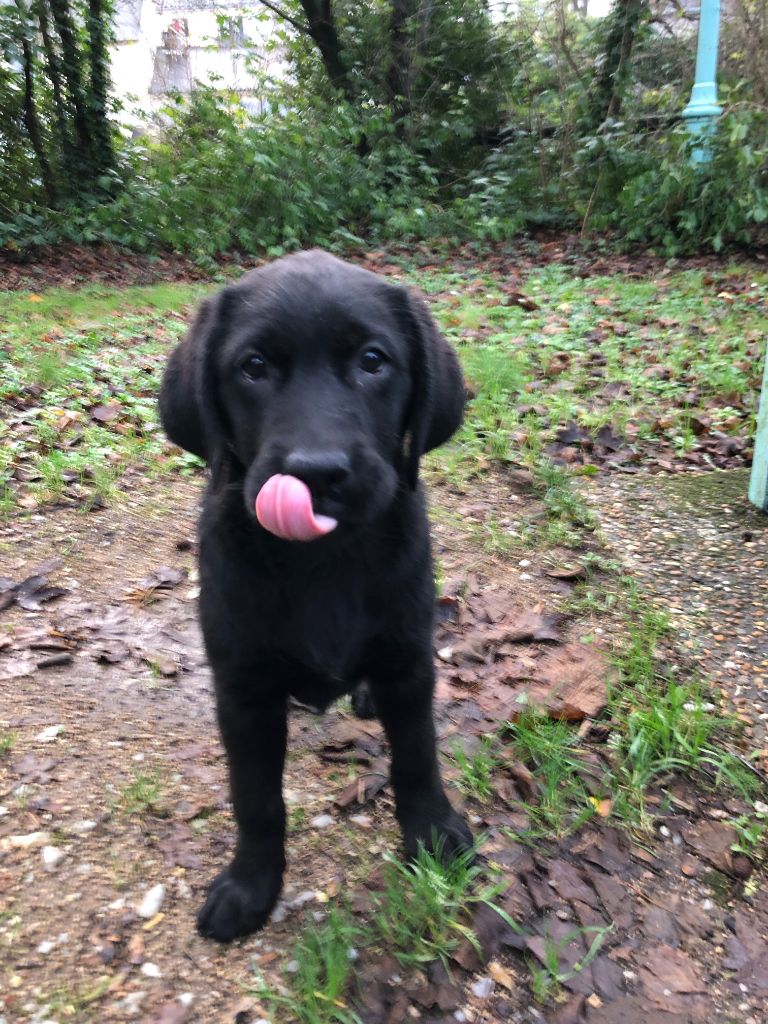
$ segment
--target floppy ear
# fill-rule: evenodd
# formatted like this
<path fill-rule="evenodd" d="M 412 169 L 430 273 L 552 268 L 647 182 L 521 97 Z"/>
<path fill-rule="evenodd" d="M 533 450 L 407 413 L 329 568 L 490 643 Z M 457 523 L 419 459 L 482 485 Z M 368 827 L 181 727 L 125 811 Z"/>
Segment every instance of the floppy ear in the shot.
<path fill-rule="evenodd" d="M 203 301 L 185 338 L 171 354 L 163 378 L 159 401 L 161 422 L 169 438 L 177 445 L 211 463 L 225 442 L 225 433 L 216 397 L 216 380 L 211 358 L 222 304 L 223 294 Z"/>
<path fill-rule="evenodd" d="M 413 386 L 404 428 L 409 436 L 408 452 L 404 462 L 405 476 L 412 489 L 416 487 L 420 459 L 422 455 L 446 442 L 461 425 L 466 397 L 466 390 L 459 362 L 454 350 L 440 333 L 423 300 L 412 292 L 403 289 L 400 294 L 405 298 L 409 338 L 413 351 Z"/>

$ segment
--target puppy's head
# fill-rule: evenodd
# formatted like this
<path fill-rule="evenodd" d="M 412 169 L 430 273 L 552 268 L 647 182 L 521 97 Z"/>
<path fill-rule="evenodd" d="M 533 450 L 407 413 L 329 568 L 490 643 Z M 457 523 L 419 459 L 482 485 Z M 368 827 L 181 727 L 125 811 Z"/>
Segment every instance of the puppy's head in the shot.
<path fill-rule="evenodd" d="M 286 257 L 250 273 L 203 304 L 186 338 L 171 356 L 162 386 L 160 406 L 164 428 L 174 442 L 207 460 L 215 476 L 227 462 L 239 468 L 246 507 L 255 514 L 256 501 L 266 482 L 281 474 L 300 479 L 310 489 L 313 512 L 336 519 L 340 528 L 376 519 L 392 501 L 400 484 L 416 487 L 420 455 L 446 441 L 461 423 L 465 391 L 456 355 L 440 335 L 423 302 L 403 288 L 390 285 L 376 275 L 318 251 Z"/>

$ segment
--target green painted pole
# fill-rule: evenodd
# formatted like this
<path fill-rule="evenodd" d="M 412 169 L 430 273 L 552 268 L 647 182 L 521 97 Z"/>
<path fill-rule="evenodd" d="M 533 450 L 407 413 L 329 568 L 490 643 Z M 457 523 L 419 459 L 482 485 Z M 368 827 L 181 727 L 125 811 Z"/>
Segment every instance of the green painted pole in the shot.
<path fill-rule="evenodd" d="M 695 79 L 690 101 L 682 113 L 692 136 L 701 143 L 693 149 L 692 158 L 695 163 L 707 163 L 711 156 L 708 142 L 714 132 L 716 121 L 722 111 L 717 101 L 717 87 L 716 78 L 720 17 L 720 0 L 701 0 Z"/>
<path fill-rule="evenodd" d="M 750 483 L 749 494 L 750 501 L 764 512 L 768 512 L 768 356 L 765 365 L 760 403 L 758 415 L 753 461 Z"/>

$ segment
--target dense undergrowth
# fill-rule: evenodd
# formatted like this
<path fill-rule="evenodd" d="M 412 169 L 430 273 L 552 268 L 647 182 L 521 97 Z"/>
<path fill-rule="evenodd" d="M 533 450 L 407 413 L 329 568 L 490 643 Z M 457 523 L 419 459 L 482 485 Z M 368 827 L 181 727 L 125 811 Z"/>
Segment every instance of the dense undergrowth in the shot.
<path fill-rule="evenodd" d="M 113 165 L 81 190 L 60 170 L 57 202 L 50 201 L 59 161 L 51 95 L 41 83 L 37 99 L 43 150 L 47 151 L 53 183 L 47 193 L 23 127 L 23 89 L 14 64 L 0 64 L 0 132 L 5 169 L 0 174 L 0 245 L 17 251 L 50 243 L 107 241 L 144 251 L 172 250 L 193 255 L 203 266 L 219 253 L 278 253 L 313 244 L 329 247 L 429 239 L 499 241 L 542 226 L 608 232 L 620 240 L 653 245 L 671 254 L 760 242 L 768 219 L 768 117 L 758 82 L 727 63 L 721 84 L 724 109 L 707 164 L 692 161 L 693 143 L 679 116 L 690 91 L 695 36 L 683 25 L 663 32 L 645 1 L 633 31 L 632 59 L 607 83 L 604 71 L 621 2 L 609 18 L 593 19 L 526 6 L 501 21 L 491 22 L 483 4 L 450 2 L 435 8 L 427 41 L 419 33 L 416 14 L 406 20 L 402 59 L 407 65 L 407 97 L 394 85 L 388 5 L 372 2 L 347 10 L 334 7 L 345 77 L 331 84 L 316 51 L 299 32 L 277 32 L 291 72 L 280 82 L 264 78 L 258 90 L 264 111 L 249 116 L 235 95 L 204 83 L 189 97 L 178 96 L 130 131 L 116 131 Z M 33 59 L 42 83 L 47 67 L 42 51 Z M 22 58 L 9 43 L 7 59 Z M 32 25 L 27 33 L 30 46 L 37 40 Z"/>

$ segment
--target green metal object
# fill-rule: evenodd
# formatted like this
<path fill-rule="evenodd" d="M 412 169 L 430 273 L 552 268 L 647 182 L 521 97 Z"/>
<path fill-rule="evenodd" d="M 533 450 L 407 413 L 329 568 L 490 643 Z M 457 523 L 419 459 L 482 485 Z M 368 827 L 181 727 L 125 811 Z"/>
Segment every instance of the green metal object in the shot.
<path fill-rule="evenodd" d="M 717 101 L 717 87 L 716 78 L 720 17 L 720 0 L 701 0 L 695 80 L 690 100 L 682 114 L 692 135 L 698 142 L 693 151 L 692 158 L 695 163 L 707 163 L 711 157 L 709 140 L 714 132 L 716 122 L 722 110 Z"/>
<path fill-rule="evenodd" d="M 764 372 L 762 389 L 759 409 L 749 492 L 749 500 L 764 512 L 768 512 L 768 358 L 767 356 Z"/>

